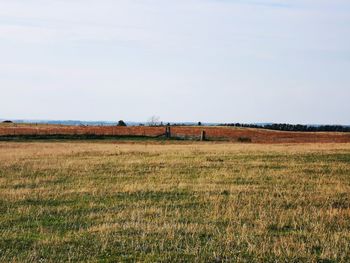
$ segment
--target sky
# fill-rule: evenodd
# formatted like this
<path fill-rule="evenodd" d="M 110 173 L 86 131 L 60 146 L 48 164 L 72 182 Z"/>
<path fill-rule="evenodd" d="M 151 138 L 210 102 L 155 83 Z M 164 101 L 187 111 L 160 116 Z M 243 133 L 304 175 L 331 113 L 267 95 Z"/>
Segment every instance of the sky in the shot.
<path fill-rule="evenodd" d="M 153 115 L 159 116 L 161 121 L 182 122 L 188 121 L 217 122 L 269 122 L 327 124 L 350 124 L 350 0 L 130 0 L 0 0 L 0 119 L 105 120 L 147 121 Z"/>

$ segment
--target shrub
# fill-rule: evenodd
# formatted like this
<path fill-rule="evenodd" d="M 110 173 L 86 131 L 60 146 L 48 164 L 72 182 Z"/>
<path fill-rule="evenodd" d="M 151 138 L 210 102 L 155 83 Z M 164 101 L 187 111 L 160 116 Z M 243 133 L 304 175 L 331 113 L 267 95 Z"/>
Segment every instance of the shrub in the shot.
<path fill-rule="evenodd" d="M 119 120 L 117 126 L 128 126 L 126 124 L 123 120 Z"/>
<path fill-rule="evenodd" d="M 252 142 L 251 138 L 247 137 L 240 137 L 236 140 L 238 140 L 238 142 Z"/>

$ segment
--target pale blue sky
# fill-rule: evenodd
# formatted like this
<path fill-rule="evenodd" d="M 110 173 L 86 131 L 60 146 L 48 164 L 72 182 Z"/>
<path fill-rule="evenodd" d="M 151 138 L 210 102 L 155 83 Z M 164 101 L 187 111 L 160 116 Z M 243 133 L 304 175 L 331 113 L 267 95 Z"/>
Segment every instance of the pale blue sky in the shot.
<path fill-rule="evenodd" d="M 241 122 L 274 122 L 350 124 L 350 0 L 344 0 L 123 0 L 0 0 L 0 118 L 111 120 L 146 121 L 151 115 L 159 115 L 163 121 Z"/>

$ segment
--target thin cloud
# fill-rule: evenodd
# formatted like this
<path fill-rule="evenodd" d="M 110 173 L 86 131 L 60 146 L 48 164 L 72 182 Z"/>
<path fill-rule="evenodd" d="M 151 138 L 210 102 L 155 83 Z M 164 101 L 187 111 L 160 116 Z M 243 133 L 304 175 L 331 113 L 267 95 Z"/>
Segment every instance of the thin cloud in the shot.
<path fill-rule="evenodd" d="M 350 52 L 350 2 L 342 0 L 329 1 L 293 0 L 224 0 L 180 0 L 176 1 L 150 0 L 52 1 L 2 1 L 0 12 L 0 92 L 8 98 L 0 104 L 1 115 L 16 118 L 38 118 L 44 100 L 49 109 L 45 118 L 66 119 L 73 118 L 110 120 L 123 111 L 123 119 L 141 121 L 156 113 L 168 121 L 222 121 L 255 122 L 274 121 L 278 122 L 349 123 L 350 104 L 346 101 L 350 94 L 349 56 Z M 75 104 L 80 100 L 78 112 Z M 66 109 L 61 109 L 63 100 Z"/>

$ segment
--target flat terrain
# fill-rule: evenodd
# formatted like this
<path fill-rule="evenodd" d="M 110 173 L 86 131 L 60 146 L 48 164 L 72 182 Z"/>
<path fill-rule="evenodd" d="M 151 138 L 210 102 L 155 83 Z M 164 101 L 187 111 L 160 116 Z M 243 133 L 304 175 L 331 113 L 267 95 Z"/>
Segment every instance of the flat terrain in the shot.
<path fill-rule="evenodd" d="M 277 144 L 273 145 L 220 143 L 144 143 L 64 142 L 58 143 L 32 142 L 0 142 L 0 262 L 15 261 L 19 262 L 136 261 L 162 262 L 177 261 L 216 262 L 350 262 L 350 144 Z"/>
<path fill-rule="evenodd" d="M 231 141 L 235 142 L 270 143 L 350 143 L 350 132 L 295 132 L 277 131 L 262 129 L 213 126 L 171 126 L 171 134 L 173 139 L 184 139 L 199 140 L 202 131 L 206 131 L 206 139 L 214 141 Z M 39 138 L 44 139 L 85 139 L 94 138 L 115 139 L 123 137 L 158 137 L 164 135 L 166 127 L 161 127 L 133 126 L 129 127 L 109 126 L 73 126 L 36 124 L 0 124 L 0 140 L 37 139 Z"/>

